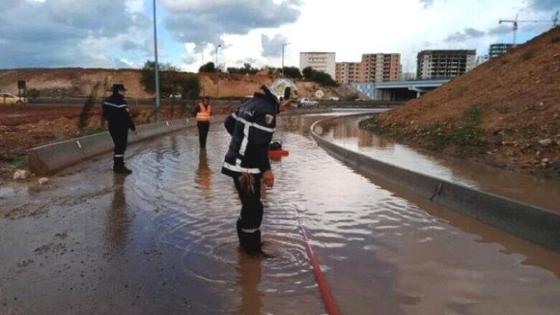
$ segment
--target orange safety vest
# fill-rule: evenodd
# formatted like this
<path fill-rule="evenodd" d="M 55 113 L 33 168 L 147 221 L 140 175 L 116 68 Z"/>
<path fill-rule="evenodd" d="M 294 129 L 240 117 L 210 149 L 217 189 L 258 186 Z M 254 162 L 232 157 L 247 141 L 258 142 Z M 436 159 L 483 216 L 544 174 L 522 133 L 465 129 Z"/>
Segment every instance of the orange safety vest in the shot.
<path fill-rule="evenodd" d="M 198 121 L 208 121 L 210 120 L 211 112 L 211 107 L 209 104 L 206 108 L 202 103 L 199 103 L 199 111 L 197 112 L 196 119 Z"/>

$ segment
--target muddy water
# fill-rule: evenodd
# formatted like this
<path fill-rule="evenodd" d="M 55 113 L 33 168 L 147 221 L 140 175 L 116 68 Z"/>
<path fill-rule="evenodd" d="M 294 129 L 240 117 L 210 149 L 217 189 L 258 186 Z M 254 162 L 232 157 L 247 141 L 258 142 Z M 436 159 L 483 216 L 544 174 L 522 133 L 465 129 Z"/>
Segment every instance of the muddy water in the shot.
<path fill-rule="evenodd" d="M 328 123 L 324 126 L 323 135 L 328 138 L 345 147 L 374 157 L 385 162 L 474 188 L 499 194 L 513 199 L 532 204 L 551 210 L 560 212 L 560 182 L 499 169 L 479 164 L 475 164 L 441 155 L 412 148 L 363 130 L 358 127 L 360 121 L 371 116 L 354 116 L 345 118 Z"/>
<path fill-rule="evenodd" d="M 277 257 L 265 260 L 252 259 L 238 252 L 234 225 L 240 209 L 230 179 L 218 173 L 228 138 L 217 123 L 211 131 L 207 153 L 198 151 L 196 133 L 193 129 L 130 148 L 129 164 L 136 173 L 126 178 L 114 177 L 109 170 L 110 157 L 83 164 L 56 178 L 49 187 L 3 189 L 0 225 L 0 314 L 82 314 L 322 314 L 324 310 L 305 252 L 298 226 L 298 217 L 304 222 L 335 297 L 345 314 L 557 314 L 560 310 L 560 255 L 422 202 L 402 192 L 392 192 L 355 173 L 325 153 L 311 140 L 302 134 L 317 117 L 296 115 L 281 122 L 283 130 L 276 135 L 290 152 L 290 156 L 273 162 L 277 186 L 266 192 L 263 231 L 265 249 Z"/>

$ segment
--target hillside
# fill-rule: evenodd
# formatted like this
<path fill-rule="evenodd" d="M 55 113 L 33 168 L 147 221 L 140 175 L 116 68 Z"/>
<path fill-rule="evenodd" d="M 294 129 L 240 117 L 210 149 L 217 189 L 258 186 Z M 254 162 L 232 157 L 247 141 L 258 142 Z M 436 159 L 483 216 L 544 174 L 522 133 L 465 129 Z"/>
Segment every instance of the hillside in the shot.
<path fill-rule="evenodd" d="M 523 169 L 547 175 L 560 176 L 560 28 L 557 27 L 514 49 L 504 56 L 488 61 L 470 72 L 419 98 L 408 102 L 403 106 L 365 123 L 361 126 L 396 138 L 403 142 L 461 157 L 473 159 L 497 166 L 513 169 Z"/>
<path fill-rule="evenodd" d="M 140 70 L 128 69 L 98 69 L 76 68 L 39 68 L 35 69 L 24 69 L 0 70 L 0 91 L 6 91 L 17 94 L 17 80 L 26 80 L 28 89 L 40 90 L 41 96 L 58 96 L 62 93 L 66 96 L 81 96 L 88 95 L 96 82 L 120 83 L 124 83 L 129 91 L 127 95 L 133 98 L 148 98 L 154 95 L 145 92 L 140 82 L 141 74 Z M 218 73 L 206 74 L 198 74 L 201 81 L 202 94 L 214 97 L 243 97 L 251 94 L 259 89 L 261 85 L 272 83 L 272 77 L 264 74 L 247 75 L 239 74 Z M 302 96 L 313 96 L 318 89 L 322 90 L 326 97 L 337 94 L 332 88 L 322 87 L 314 82 L 299 81 L 296 84 Z"/>

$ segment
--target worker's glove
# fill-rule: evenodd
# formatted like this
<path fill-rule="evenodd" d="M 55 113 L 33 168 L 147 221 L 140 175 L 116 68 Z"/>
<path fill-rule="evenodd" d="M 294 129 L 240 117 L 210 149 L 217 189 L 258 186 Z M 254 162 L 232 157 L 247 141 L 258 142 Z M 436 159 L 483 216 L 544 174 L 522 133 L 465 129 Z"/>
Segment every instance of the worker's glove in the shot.
<path fill-rule="evenodd" d="M 265 186 L 270 188 L 273 187 L 274 183 L 274 176 L 271 170 L 266 170 L 263 174 L 263 182 Z"/>

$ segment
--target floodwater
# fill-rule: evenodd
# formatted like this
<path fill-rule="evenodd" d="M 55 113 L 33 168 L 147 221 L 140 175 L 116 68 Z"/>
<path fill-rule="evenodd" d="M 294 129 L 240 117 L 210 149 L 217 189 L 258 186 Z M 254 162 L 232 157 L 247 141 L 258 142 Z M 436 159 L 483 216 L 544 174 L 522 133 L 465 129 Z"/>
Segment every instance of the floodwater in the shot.
<path fill-rule="evenodd" d="M 421 173 L 426 174 L 452 182 L 473 188 L 494 193 L 527 203 L 539 206 L 553 211 L 560 212 L 560 182 L 491 167 L 448 157 L 436 153 L 419 150 L 376 135 L 358 127 L 359 122 L 372 116 L 360 115 L 341 118 L 321 125 L 322 136 L 346 148 L 374 157 L 379 160 Z"/>
<path fill-rule="evenodd" d="M 304 223 L 335 298 L 344 314 L 558 314 L 560 310 L 560 255 L 427 203 L 403 192 L 391 191 L 356 173 L 324 152 L 305 134 L 312 122 L 322 116 L 286 116 L 276 136 L 290 152 L 289 156 L 272 164 L 277 184 L 264 195 L 265 213 L 263 227 L 264 249 L 276 257 L 264 260 L 248 257 L 238 251 L 235 227 L 240 208 L 231 180 L 220 174 L 220 167 L 229 139 L 220 124 L 212 124 L 206 153 L 198 151 L 196 131 L 192 129 L 133 146 L 128 152 L 128 163 L 135 173 L 128 177 L 112 176 L 110 155 L 84 163 L 54 178 L 48 187 L 22 186 L 4 188 L 0 196 L 0 314 L 321 314 L 325 311 L 306 255 L 298 221 Z"/>

